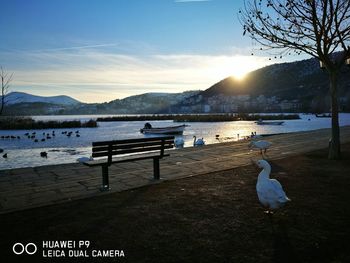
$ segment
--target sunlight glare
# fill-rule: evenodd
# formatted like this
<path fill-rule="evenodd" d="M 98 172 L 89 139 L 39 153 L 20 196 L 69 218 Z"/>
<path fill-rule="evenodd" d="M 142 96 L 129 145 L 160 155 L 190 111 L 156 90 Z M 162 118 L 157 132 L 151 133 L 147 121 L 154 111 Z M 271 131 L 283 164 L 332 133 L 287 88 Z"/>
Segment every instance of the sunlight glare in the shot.
<path fill-rule="evenodd" d="M 248 73 L 254 70 L 262 67 L 268 64 L 266 58 L 259 57 L 243 56 L 234 56 L 232 57 L 224 57 L 221 61 L 217 61 L 217 63 L 214 67 L 213 74 L 216 78 L 220 79 L 230 76 L 237 80 L 243 80 Z"/>

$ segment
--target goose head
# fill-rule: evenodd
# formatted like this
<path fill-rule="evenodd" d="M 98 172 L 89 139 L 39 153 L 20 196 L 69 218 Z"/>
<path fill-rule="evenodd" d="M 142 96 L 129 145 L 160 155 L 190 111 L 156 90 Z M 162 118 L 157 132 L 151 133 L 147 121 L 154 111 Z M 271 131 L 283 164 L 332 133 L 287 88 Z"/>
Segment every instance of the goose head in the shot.
<path fill-rule="evenodd" d="M 259 160 L 258 159 L 257 164 L 259 168 L 267 169 L 271 169 L 271 167 L 269 163 L 265 160 Z"/>

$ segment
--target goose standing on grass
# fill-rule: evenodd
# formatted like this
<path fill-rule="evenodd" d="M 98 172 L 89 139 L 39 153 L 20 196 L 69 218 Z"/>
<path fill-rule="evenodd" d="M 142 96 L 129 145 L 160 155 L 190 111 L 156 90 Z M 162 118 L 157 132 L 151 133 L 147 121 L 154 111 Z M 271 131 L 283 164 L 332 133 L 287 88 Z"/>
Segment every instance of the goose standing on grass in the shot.
<path fill-rule="evenodd" d="M 193 146 L 197 147 L 195 146 L 201 146 L 205 145 L 205 140 L 204 142 L 203 138 L 201 138 L 197 139 L 196 136 L 193 136 L 194 139 Z"/>
<path fill-rule="evenodd" d="M 179 137 L 178 137 L 174 140 L 174 144 L 176 148 L 182 148 L 184 147 L 184 143 L 185 143 L 183 138 Z"/>
<path fill-rule="evenodd" d="M 270 179 L 271 167 L 269 163 L 265 160 L 260 160 L 256 163 L 259 168 L 263 168 L 263 170 L 259 173 L 257 182 L 256 187 L 257 194 L 260 202 L 264 207 L 268 209 L 267 213 L 272 213 L 272 211 L 284 206 L 287 202 L 291 201 L 286 195 L 283 189 L 281 184 L 275 179 Z"/>
<path fill-rule="evenodd" d="M 252 148 L 255 149 L 260 149 L 261 156 L 262 154 L 263 156 L 263 149 L 265 154 L 266 153 L 268 148 L 272 145 L 272 143 L 267 141 L 261 140 L 258 141 L 251 141 L 248 146 L 251 150 Z"/>

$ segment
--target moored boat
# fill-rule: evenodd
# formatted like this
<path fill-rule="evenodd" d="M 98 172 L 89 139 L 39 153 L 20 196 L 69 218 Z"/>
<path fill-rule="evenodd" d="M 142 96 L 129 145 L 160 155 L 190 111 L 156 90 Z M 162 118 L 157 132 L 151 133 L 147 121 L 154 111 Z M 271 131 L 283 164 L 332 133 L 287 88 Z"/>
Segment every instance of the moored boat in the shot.
<path fill-rule="evenodd" d="M 140 132 L 144 134 L 175 134 L 179 135 L 183 134 L 184 130 L 187 125 L 169 126 L 165 127 L 161 127 L 153 128 L 151 124 L 147 123 L 146 123 L 144 127 L 145 128 L 140 129 Z"/>
<path fill-rule="evenodd" d="M 331 118 L 332 117 L 331 114 L 327 114 L 323 113 L 324 114 L 316 114 L 314 115 L 318 118 Z"/>
<path fill-rule="evenodd" d="M 255 122 L 256 124 L 261 125 L 281 125 L 285 122 L 283 121 L 269 121 L 257 120 L 259 121 Z"/>

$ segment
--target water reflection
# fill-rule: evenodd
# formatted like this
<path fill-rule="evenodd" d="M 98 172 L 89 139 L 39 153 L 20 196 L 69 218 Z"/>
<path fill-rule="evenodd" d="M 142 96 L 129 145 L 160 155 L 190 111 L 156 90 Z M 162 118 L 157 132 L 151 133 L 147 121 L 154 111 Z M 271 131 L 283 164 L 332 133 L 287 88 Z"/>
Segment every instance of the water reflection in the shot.
<path fill-rule="evenodd" d="M 79 129 L 80 137 L 66 137 L 61 131 L 74 132 L 78 129 L 56 129 L 56 136 L 49 140 L 34 142 L 30 139 L 24 136 L 27 130 L 0 130 L 0 136 L 20 136 L 21 139 L 0 139 L 1 147 L 8 152 L 8 159 L 0 158 L 0 169 L 34 166 L 50 164 L 67 163 L 75 162 L 77 158 L 84 156 L 90 157 L 91 151 L 91 144 L 93 141 L 112 140 L 145 137 L 140 132 L 140 128 L 144 127 L 144 121 L 138 121 L 134 122 L 100 122 L 98 128 L 87 128 Z M 258 125 L 253 121 L 219 122 L 200 122 L 185 123 L 189 125 L 185 130 L 184 135 L 175 137 L 183 139 L 184 143 L 184 147 L 193 147 L 193 136 L 199 138 L 203 138 L 206 144 L 211 144 L 230 141 L 236 141 L 250 135 L 253 131 L 259 134 L 274 134 L 290 132 L 312 130 L 331 127 L 331 118 L 317 118 L 313 115 L 308 115 L 300 114 L 301 120 L 286 120 L 283 125 Z M 64 120 L 81 119 L 86 120 L 100 116 L 36 116 L 35 119 L 42 120 Z M 350 114 L 340 113 L 340 126 L 350 125 Z M 153 127 L 161 127 L 174 125 L 173 121 L 151 121 Z M 40 158 L 40 151 L 48 151 L 48 158 Z M 49 130 L 35 130 L 37 135 L 40 135 Z"/>

